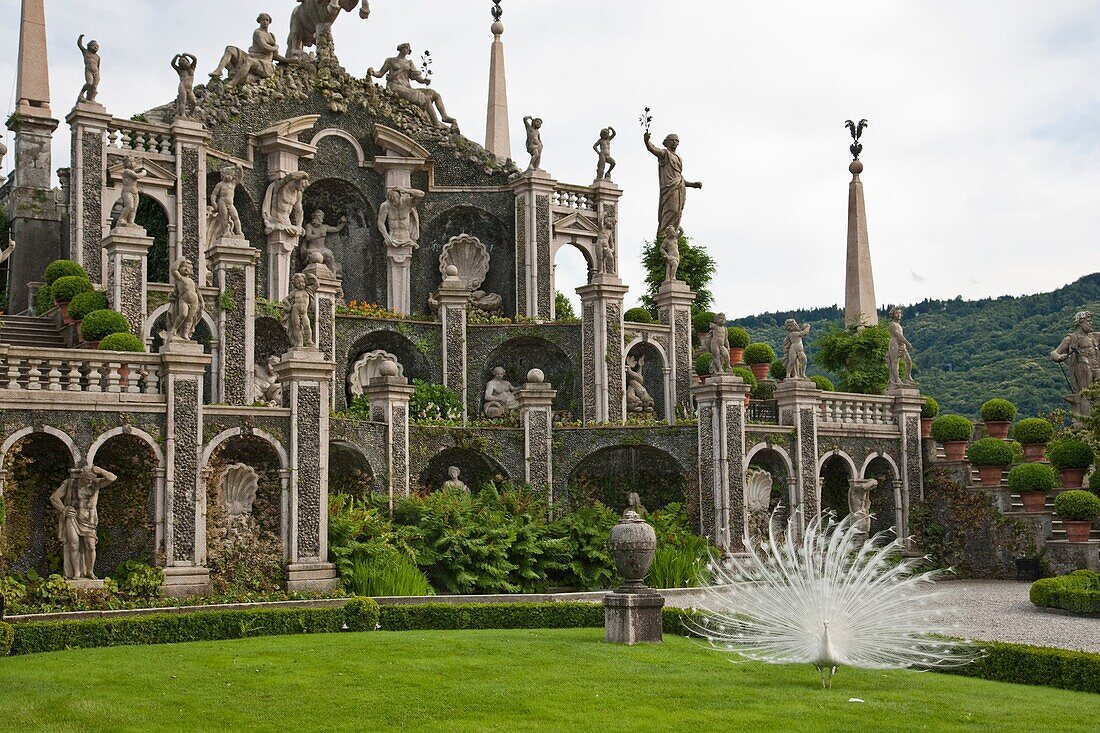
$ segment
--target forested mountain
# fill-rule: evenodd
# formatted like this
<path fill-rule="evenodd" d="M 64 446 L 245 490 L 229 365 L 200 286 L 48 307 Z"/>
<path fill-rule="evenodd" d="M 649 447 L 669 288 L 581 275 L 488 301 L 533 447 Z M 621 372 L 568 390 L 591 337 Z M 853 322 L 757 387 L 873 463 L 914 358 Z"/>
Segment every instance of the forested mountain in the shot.
<path fill-rule="evenodd" d="M 1004 397 L 1016 403 L 1023 417 L 1067 406 L 1062 397 L 1069 389 L 1061 367 L 1049 360 L 1049 354 L 1072 328 L 1072 315 L 1085 308 L 1097 314 L 1100 328 L 1100 273 L 1094 273 L 1052 292 L 1020 297 L 1005 296 L 998 298 L 969 301 L 958 298 L 951 300 L 929 300 L 903 307 L 906 335 L 916 348 L 914 357 L 919 369 L 915 374 L 923 392 L 939 400 L 942 410 L 976 417 L 982 402 L 992 397 Z M 813 331 L 807 341 L 812 369 L 816 335 L 823 333 L 830 324 L 842 326 L 843 310 L 834 307 L 765 314 L 730 321 L 749 330 L 753 341 L 765 341 L 778 349 L 784 339 L 782 326 L 787 317 L 813 325 Z M 885 320 L 888 308 L 879 314 Z"/>

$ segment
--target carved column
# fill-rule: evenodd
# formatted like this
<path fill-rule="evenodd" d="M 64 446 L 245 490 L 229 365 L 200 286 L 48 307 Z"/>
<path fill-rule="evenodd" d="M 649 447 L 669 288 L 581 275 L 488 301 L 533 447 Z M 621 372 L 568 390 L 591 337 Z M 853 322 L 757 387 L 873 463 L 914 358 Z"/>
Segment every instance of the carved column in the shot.
<path fill-rule="evenodd" d="M 313 127 L 319 118 L 315 115 L 306 115 L 281 122 L 256 134 L 257 143 L 266 160 L 266 167 L 269 185 L 299 171 L 301 158 L 316 155 L 317 147 L 298 141 L 298 136 Z M 299 244 L 300 236 L 277 230 L 267 233 L 267 299 L 279 302 L 288 295 L 294 253 Z"/>
<path fill-rule="evenodd" d="M 327 525 L 330 392 L 335 368 L 319 350 L 306 348 L 289 350 L 275 369 L 283 390 L 284 402 L 291 412 L 289 501 L 286 522 L 284 554 L 287 564 L 287 591 L 324 591 L 332 589 L 337 584 L 335 567 L 327 561 Z"/>
<path fill-rule="evenodd" d="M 720 549 L 730 552 L 740 552 L 744 550 L 747 522 L 745 499 L 744 431 L 745 423 L 745 400 L 751 388 L 741 378 L 730 374 L 712 375 L 706 382 L 695 386 L 693 390 L 698 407 L 699 477 L 699 498 L 701 534 L 711 538 Z"/>
<path fill-rule="evenodd" d="M 173 145 L 176 158 L 176 219 L 177 225 L 176 248 L 172 259 L 184 257 L 194 266 L 197 282 L 201 285 L 208 283 L 209 269 L 206 250 L 207 238 L 207 194 L 206 179 L 207 173 L 206 150 L 211 135 L 201 123 L 190 120 L 177 120 L 172 124 Z"/>
<path fill-rule="evenodd" d="M 93 283 L 104 284 L 106 274 L 103 268 L 101 248 L 108 211 L 104 206 L 103 195 L 106 184 L 106 142 L 107 128 L 112 118 L 103 106 L 95 103 L 79 102 L 66 118 L 72 132 L 70 187 L 70 258 L 83 265 Z"/>
<path fill-rule="evenodd" d="M 410 491 L 409 446 L 409 402 L 414 390 L 406 378 L 398 376 L 396 365 L 382 364 L 379 376 L 372 379 L 365 392 L 371 406 L 371 421 L 388 424 L 386 446 L 389 482 L 388 491 L 391 508 L 395 497 L 407 497 Z"/>
<path fill-rule="evenodd" d="M 918 390 L 910 387 L 902 387 L 888 391 L 887 395 L 894 398 L 894 412 L 901 435 L 901 463 L 899 467 L 901 474 L 898 482 L 900 498 L 897 509 L 898 537 L 910 538 L 909 511 L 912 499 L 924 500 L 922 441 L 920 435 L 920 421 L 923 398 Z"/>
<path fill-rule="evenodd" d="M 790 454 L 795 463 L 797 503 L 792 502 L 792 517 L 797 511 L 799 518 L 799 526 L 803 527 L 820 513 L 820 483 L 817 466 L 818 458 L 817 419 L 821 393 L 810 380 L 788 379 L 780 383 L 776 393 L 781 425 L 795 427 L 794 444 Z"/>
<path fill-rule="evenodd" d="M 103 240 L 102 247 L 106 254 L 108 266 L 108 288 L 107 296 L 111 307 L 125 316 L 130 324 L 130 332 L 140 339 L 144 334 L 144 323 L 147 312 L 147 257 L 154 240 L 150 237 L 140 236 L 132 229 L 114 231 Z"/>
<path fill-rule="evenodd" d="M 203 389 L 204 373 L 211 360 L 201 345 L 193 342 L 169 342 L 161 348 L 162 370 L 167 406 L 165 455 L 166 459 L 166 475 L 163 504 L 165 515 L 164 526 L 165 594 L 175 596 L 201 594 L 209 591 L 209 571 L 206 567 L 206 536 L 203 494 L 204 488 L 200 471 L 203 439 Z"/>
<path fill-rule="evenodd" d="M 318 347 L 325 356 L 327 361 L 335 362 L 336 347 L 335 324 L 337 303 L 341 293 L 341 280 L 324 264 L 311 264 L 305 269 L 305 273 L 316 275 L 318 282 L 318 290 L 313 302 L 313 319 L 316 339 Z"/>
<path fill-rule="evenodd" d="M 553 193 L 557 182 L 543 170 L 527 170 L 511 185 L 516 201 L 516 225 L 517 311 L 519 315 L 544 320 L 550 320 L 555 296 L 553 290 L 552 228 L 551 205 Z"/>
<path fill-rule="evenodd" d="M 540 369 L 532 369 L 527 376 L 527 382 L 519 391 L 517 395 L 520 416 L 525 433 L 525 481 L 536 491 L 544 491 L 549 501 L 553 501 L 552 489 L 553 483 L 552 458 L 552 403 L 557 394 L 550 384 L 545 382 L 545 375 Z"/>
<path fill-rule="evenodd" d="M 443 384 L 456 392 L 462 404 L 464 425 L 468 417 L 467 361 L 466 354 L 467 314 L 470 291 L 463 280 L 457 276 L 457 268 L 449 265 L 447 275 L 444 279 L 436 296 L 439 303 L 439 310 L 442 329 L 443 371 Z"/>
<path fill-rule="evenodd" d="M 670 423 L 674 424 L 677 414 L 689 415 L 694 412 L 691 396 L 691 383 L 694 372 L 692 346 L 693 342 L 691 309 L 696 297 L 684 281 L 665 282 L 659 289 L 656 298 L 660 323 L 667 326 L 670 331 L 667 357 L 670 369 L 671 399 L 668 404 Z"/>
<path fill-rule="evenodd" d="M 214 271 L 214 283 L 219 292 L 217 307 L 218 319 L 218 335 L 221 358 L 215 393 L 219 396 L 216 401 L 237 405 L 250 405 L 255 399 L 254 389 L 255 367 L 254 359 L 255 345 L 255 301 L 256 297 L 255 266 L 259 251 L 251 247 L 247 239 L 234 237 L 224 237 L 214 242 L 207 253 Z"/>
<path fill-rule="evenodd" d="M 623 300 L 628 289 L 616 276 L 597 274 L 589 285 L 576 288 L 582 302 L 582 353 L 583 413 L 585 422 L 609 423 L 625 421 L 625 361 L 623 353 Z"/>

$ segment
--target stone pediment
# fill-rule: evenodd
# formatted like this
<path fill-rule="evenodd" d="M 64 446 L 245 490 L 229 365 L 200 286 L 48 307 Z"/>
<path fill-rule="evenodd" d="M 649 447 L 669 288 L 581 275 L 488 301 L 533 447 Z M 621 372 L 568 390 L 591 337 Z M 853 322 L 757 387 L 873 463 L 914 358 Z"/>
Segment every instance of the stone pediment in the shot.
<path fill-rule="evenodd" d="M 555 234 L 571 235 L 575 237 L 589 238 L 594 239 L 598 236 L 599 228 L 595 217 L 590 214 L 577 211 L 561 217 L 553 223 Z"/>
<path fill-rule="evenodd" d="M 167 165 L 163 162 L 142 158 L 141 164 L 147 172 L 147 176 L 141 179 L 141 187 L 158 187 L 170 190 L 175 189 L 176 179 L 174 166 Z M 108 186 L 116 186 L 121 183 L 124 164 L 121 160 L 119 162 L 108 166 Z"/>

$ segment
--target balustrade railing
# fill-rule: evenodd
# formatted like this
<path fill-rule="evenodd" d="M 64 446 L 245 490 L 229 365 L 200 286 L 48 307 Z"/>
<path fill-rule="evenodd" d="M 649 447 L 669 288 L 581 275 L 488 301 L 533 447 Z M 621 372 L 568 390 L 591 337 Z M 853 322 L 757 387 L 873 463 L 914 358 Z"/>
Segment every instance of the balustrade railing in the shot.
<path fill-rule="evenodd" d="M 552 203 L 554 207 L 586 211 L 593 211 L 596 207 L 596 203 L 589 189 L 580 186 L 558 185 L 553 194 Z"/>
<path fill-rule="evenodd" d="M 0 388 L 10 391 L 47 392 L 121 393 L 159 395 L 159 356 L 152 354 L 138 354 L 75 350 L 63 350 L 11 347 L 0 355 Z"/>
<path fill-rule="evenodd" d="M 819 421 L 826 424 L 838 424 L 884 426 L 892 426 L 896 424 L 892 398 L 879 396 L 832 393 L 825 393 L 821 398 Z"/>
<path fill-rule="evenodd" d="M 170 156 L 174 153 L 171 128 L 159 125 L 114 119 L 107 127 L 107 147 L 126 153 L 151 154 Z"/>
<path fill-rule="evenodd" d="M 765 425 L 778 425 L 780 416 L 777 401 L 773 399 L 771 400 L 750 400 L 748 406 L 747 415 L 747 419 L 750 424 Z"/>

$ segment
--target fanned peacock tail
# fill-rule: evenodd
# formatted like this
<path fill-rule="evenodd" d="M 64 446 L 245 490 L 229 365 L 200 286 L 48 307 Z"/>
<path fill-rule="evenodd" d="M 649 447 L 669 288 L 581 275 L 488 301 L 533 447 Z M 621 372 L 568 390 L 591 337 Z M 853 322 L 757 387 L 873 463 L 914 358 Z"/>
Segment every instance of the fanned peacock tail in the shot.
<path fill-rule="evenodd" d="M 791 521 L 784 532 L 771 529 L 767 541 L 760 546 L 751 543 L 745 555 L 710 561 L 710 579 L 702 588 L 707 601 L 689 623 L 693 631 L 708 640 L 715 649 L 734 653 L 750 660 L 776 664 L 810 663 L 823 670 L 845 665 L 864 669 L 931 668 L 966 665 L 976 657 L 976 650 L 967 642 L 943 638 L 957 632 L 943 621 L 946 613 L 933 586 L 941 571 L 917 572 L 923 558 L 903 558 L 901 542 L 881 533 L 869 539 L 860 531 L 859 518 L 851 515 L 837 523 L 830 516 L 812 521 L 799 538 Z"/>

